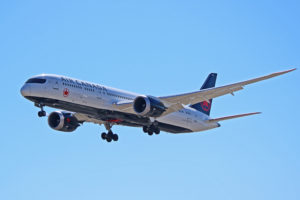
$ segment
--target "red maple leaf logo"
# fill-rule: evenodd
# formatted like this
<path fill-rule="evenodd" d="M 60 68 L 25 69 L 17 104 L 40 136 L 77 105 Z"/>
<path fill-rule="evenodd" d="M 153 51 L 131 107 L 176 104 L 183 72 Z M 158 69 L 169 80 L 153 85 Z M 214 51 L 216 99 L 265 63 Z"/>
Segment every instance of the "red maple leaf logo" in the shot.
<path fill-rule="evenodd" d="M 204 112 L 205 110 L 206 112 L 210 110 L 210 103 L 209 103 L 206 101 L 205 101 L 201 103 L 201 106 Z"/>
<path fill-rule="evenodd" d="M 68 87 L 67 89 L 66 87 L 63 91 L 63 95 L 64 97 L 68 97 L 70 92 L 69 91 Z"/>

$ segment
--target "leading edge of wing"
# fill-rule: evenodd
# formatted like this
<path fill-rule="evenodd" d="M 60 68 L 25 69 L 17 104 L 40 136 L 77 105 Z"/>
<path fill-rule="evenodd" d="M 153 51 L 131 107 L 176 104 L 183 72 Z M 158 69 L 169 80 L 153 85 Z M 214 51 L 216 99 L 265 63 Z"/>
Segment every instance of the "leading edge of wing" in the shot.
<path fill-rule="evenodd" d="M 171 107 L 176 104 L 185 104 L 185 105 L 197 103 L 203 101 L 207 101 L 210 99 L 214 98 L 228 94 L 232 94 L 237 91 L 243 89 L 243 86 L 257 82 L 268 79 L 288 73 L 293 71 L 297 69 L 296 68 L 288 70 L 279 72 L 278 72 L 252 79 L 223 86 L 212 88 L 202 90 L 194 92 L 175 95 L 162 97 L 158 97 L 164 102 Z M 177 109 L 172 109 L 175 110 Z"/>

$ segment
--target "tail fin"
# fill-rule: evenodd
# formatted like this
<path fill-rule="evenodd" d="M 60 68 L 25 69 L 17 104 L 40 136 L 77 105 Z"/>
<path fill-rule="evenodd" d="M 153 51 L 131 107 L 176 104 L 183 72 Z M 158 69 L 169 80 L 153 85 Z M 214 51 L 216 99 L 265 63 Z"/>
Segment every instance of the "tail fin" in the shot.
<path fill-rule="evenodd" d="M 209 102 L 205 101 L 201 102 L 191 105 L 191 107 L 209 116 L 210 115 L 210 111 L 212 106 L 212 99 L 210 99 Z M 215 85 L 217 77 L 217 73 L 210 73 L 202 86 L 200 90 L 206 89 L 209 88 L 215 87 Z"/>

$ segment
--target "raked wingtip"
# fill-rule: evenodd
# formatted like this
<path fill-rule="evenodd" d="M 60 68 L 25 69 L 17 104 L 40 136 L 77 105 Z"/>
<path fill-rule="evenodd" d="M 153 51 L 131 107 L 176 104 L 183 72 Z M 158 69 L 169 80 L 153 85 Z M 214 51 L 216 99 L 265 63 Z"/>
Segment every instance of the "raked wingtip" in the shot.
<path fill-rule="evenodd" d="M 291 72 L 297 70 L 297 68 L 293 68 L 284 72 L 287 72 L 285 73 Z"/>
<path fill-rule="evenodd" d="M 294 68 L 287 70 L 273 73 L 273 75 L 277 76 L 285 74 L 296 70 L 298 68 Z"/>
<path fill-rule="evenodd" d="M 297 68 L 293 68 L 293 69 L 290 70 L 292 71 L 297 70 Z"/>

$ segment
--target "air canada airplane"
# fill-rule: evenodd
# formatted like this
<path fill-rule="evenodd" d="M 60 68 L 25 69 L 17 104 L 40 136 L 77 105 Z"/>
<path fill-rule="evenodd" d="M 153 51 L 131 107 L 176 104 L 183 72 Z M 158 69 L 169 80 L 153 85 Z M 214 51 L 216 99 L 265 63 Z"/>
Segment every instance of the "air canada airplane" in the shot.
<path fill-rule="evenodd" d="M 37 116 L 42 117 L 47 115 L 44 109 L 45 105 L 62 110 L 52 112 L 48 116 L 48 123 L 50 127 L 56 130 L 66 132 L 70 132 L 74 131 L 85 122 L 90 122 L 105 126 L 107 132 L 101 133 L 101 138 L 107 142 L 118 141 L 118 135 L 112 132 L 113 125 L 121 125 L 135 127 L 141 127 L 145 133 L 151 135 L 158 134 L 162 131 L 172 133 L 185 133 L 198 132 L 220 127 L 220 121 L 243 117 L 251 115 L 259 114 L 259 112 L 248 113 L 217 118 L 211 118 L 210 113 L 212 106 L 212 99 L 221 96 L 228 94 L 234 95 L 234 92 L 241 90 L 247 85 L 281 75 L 296 70 L 291 68 L 290 70 L 279 72 L 256 78 L 219 87 L 215 87 L 217 73 L 211 73 L 204 82 L 200 90 L 188 93 L 159 97 L 129 92 L 89 82 L 63 76 L 44 74 L 35 76 L 27 80 L 21 89 L 21 94 L 27 99 L 35 103 L 33 104 L 41 109 Z"/>

